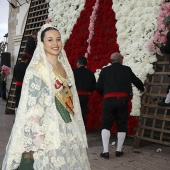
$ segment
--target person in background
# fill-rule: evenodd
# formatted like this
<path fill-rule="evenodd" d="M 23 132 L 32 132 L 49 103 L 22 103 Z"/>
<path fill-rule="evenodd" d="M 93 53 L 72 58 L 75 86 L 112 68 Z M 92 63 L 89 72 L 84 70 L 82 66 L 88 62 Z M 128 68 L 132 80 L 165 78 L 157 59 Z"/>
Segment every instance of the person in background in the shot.
<path fill-rule="evenodd" d="M 122 147 L 126 136 L 127 127 L 128 119 L 128 98 L 129 96 L 132 92 L 132 87 L 131 83 L 133 83 L 142 93 L 144 90 L 144 85 L 141 80 L 137 77 L 135 75 L 132 71 L 130 67 L 122 65 L 123 60 L 123 56 L 119 53 L 116 52 L 111 55 L 110 59 L 111 61 L 111 65 L 102 69 L 100 74 L 99 77 L 96 87 L 99 92 L 103 94 L 104 98 L 102 113 L 102 129 L 101 133 L 103 145 L 103 151 L 100 156 L 106 159 L 110 158 L 109 157 L 109 148 L 110 130 L 114 122 L 115 121 L 116 121 L 117 135 L 118 140 L 117 144 L 116 153 L 115 152 L 116 157 L 119 157 L 123 155 Z"/>
<path fill-rule="evenodd" d="M 167 94 L 165 99 L 164 97 L 162 101 L 157 103 L 158 106 L 163 107 L 170 107 L 170 84 L 167 89 Z"/>
<path fill-rule="evenodd" d="M 3 92 L 4 94 L 3 89 L 3 84 L 5 77 L 6 77 L 4 72 L 1 70 L 0 71 L 0 100 L 2 100 L 3 96 Z M 1 69 L 1 68 L 0 67 L 0 69 Z"/>
<path fill-rule="evenodd" d="M 155 43 L 155 44 L 159 49 L 160 47 L 160 51 L 164 54 L 170 54 L 170 16 L 169 16 L 165 17 L 165 18 L 163 22 L 166 27 L 168 30 L 168 32 L 166 36 L 167 38 L 167 40 L 165 44 L 159 43 Z"/>
<path fill-rule="evenodd" d="M 87 107 L 90 92 L 94 91 L 96 88 L 96 80 L 93 72 L 86 68 L 87 62 L 87 61 L 86 57 L 82 56 L 79 56 L 77 59 L 77 68 L 73 70 L 75 81 L 76 86 L 79 98 L 82 114 L 85 126 L 86 126 L 86 121 Z"/>
<path fill-rule="evenodd" d="M 28 64 L 28 57 L 26 55 L 22 55 L 21 60 L 21 62 L 15 65 L 14 70 L 14 76 L 16 81 L 16 85 L 15 98 L 15 112 L 16 114 L 17 110 L 20 98 L 22 87 L 24 77 Z"/>
<path fill-rule="evenodd" d="M 167 91 L 167 95 L 165 99 L 165 103 L 169 105 L 170 107 L 170 86 L 169 84 Z"/>
<path fill-rule="evenodd" d="M 91 170 L 86 151 L 87 145 L 87 140 L 77 93 L 73 73 L 65 52 L 62 46 L 61 36 L 58 30 L 50 24 L 43 25 L 38 34 L 38 43 L 32 59 L 27 68 L 23 82 L 21 96 L 16 115 L 15 120 L 9 141 L 6 148 L 6 152 L 2 166 L 2 170 L 59 170 Z"/>
<path fill-rule="evenodd" d="M 2 99 L 6 101 L 6 84 L 7 76 L 10 74 L 9 67 L 4 65 L 1 67 L 0 74 L 0 97 L 1 101 Z"/>
<path fill-rule="evenodd" d="M 37 41 L 37 31 L 33 31 L 31 36 L 28 38 L 25 49 L 25 53 L 28 58 L 29 56 L 29 61 L 27 62 L 30 62 L 36 47 Z"/>

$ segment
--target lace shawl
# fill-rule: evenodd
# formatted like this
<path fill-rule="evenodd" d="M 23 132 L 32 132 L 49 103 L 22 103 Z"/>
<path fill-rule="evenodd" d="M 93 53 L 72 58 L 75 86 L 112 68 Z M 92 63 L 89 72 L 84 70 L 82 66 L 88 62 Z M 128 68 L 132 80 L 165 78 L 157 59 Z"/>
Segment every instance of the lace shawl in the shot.
<path fill-rule="evenodd" d="M 54 150 L 60 147 L 60 139 L 58 123 L 58 116 L 60 116 L 59 112 L 56 110 L 54 98 L 55 92 L 54 83 L 53 85 L 54 76 L 51 64 L 47 61 L 43 47 L 43 43 L 41 42 L 40 37 L 42 30 L 48 27 L 53 27 L 49 24 L 45 24 L 41 29 L 38 34 L 38 43 L 32 59 L 26 71 L 23 83 L 20 101 L 17 111 L 16 117 L 6 149 L 6 153 L 3 161 L 2 170 L 9 170 L 16 169 L 19 165 L 21 158 L 22 153 L 26 151 L 30 151 L 45 150 L 45 151 Z M 58 58 L 62 65 L 65 70 L 71 85 L 71 91 L 73 95 L 73 99 L 74 111 L 75 115 L 71 117 L 75 127 L 76 132 L 78 133 L 79 137 L 82 142 L 82 147 L 87 147 L 87 142 L 86 135 L 81 113 L 78 97 L 75 85 L 73 73 L 67 58 L 64 50 L 62 50 Z"/>

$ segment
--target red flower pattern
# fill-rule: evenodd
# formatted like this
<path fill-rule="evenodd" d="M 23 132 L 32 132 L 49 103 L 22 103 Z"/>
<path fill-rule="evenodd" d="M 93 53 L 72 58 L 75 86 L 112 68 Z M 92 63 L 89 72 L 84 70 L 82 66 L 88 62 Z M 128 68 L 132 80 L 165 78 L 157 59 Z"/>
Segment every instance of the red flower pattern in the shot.
<path fill-rule="evenodd" d="M 94 72 L 98 69 L 100 69 L 109 63 L 110 55 L 114 52 L 119 52 L 119 47 L 117 43 L 117 37 L 115 25 L 116 23 L 115 14 L 112 8 L 112 0 L 100 0 L 99 5 L 97 12 L 97 17 L 94 23 L 94 34 L 92 39 L 90 43 L 91 48 L 90 52 L 91 52 L 88 56 L 88 63 L 87 67 Z M 83 55 L 84 56 L 87 51 L 88 44 L 87 40 L 89 35 L 89 31 L 88 29 L 90 21 L 90 17 L 93 9 L 92 8 L 97 0 L 86 0 L 85 7 L 77 21 L 77 22 L 74 26 L 72 33 L 69 38 L 65 45 L 65 50 L 67 54 L 70 63 L 73 68 L 77 67 L 76 66 L 76 60 L 79 55 Z M 91 93 L 88 105 L 87 124 L 87 130 L 94 131 L 92 130 L 99 129 L 99 131 L 101 127 L 102 111 L 102 97 L 99 93 L 95 91 L 95 92 Z M 127 134 L 132 136 L 134 133 L 134 129 L 137 125 L 137 119 L 129 115 L 128 131 Z M 116 133 L 115 123 L 111 130 L 112 133 Z M 129 114 L 131 109 L 131 100 L 129 100 Z"/>

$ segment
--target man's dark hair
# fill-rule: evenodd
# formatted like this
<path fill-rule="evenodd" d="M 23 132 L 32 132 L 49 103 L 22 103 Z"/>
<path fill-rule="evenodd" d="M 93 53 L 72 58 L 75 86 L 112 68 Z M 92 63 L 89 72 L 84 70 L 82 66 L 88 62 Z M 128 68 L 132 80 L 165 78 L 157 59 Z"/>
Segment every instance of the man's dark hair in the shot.
<path fill-rule="evenodd" d="M 21 61 L 25 61 L 27 58 L 28 60 L 28 58 L 25 54 L 21 56 Z"/>
<path fill-rule="evenodd" d="M 35 35 L 37 35 L 37 31 L 33 31 L 32 33 L 33 37 Z"/>
<path fill-rule="evenodd" d="M 87 64 L 87 60 L 86 57 L 82 56 L 80 56 L 77 58 L 77 62 L 80 62 L 78 63 L 84 66 L 88 65 Z"/>
<path fill-rule="evenodd" d="M 56 28 L 52 27 L 48 27 L 42 31 L 41 34 L 41 41 L 42 43 L 45 35 L 45 31 L 46 32 L 50 30 L 55 30 L 59 32 Z"/>

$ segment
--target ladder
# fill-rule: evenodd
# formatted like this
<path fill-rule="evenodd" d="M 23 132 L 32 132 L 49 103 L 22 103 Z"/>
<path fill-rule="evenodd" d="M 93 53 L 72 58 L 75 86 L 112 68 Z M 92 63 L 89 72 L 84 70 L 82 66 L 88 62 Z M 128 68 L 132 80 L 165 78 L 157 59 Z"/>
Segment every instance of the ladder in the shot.
<path fill-rule="evenodd" d="M 152 75 L 148 76 L 148 78 L 146 84 L 146 91 L 143 97 L 142 98 L 142 103 L 141 114 L 136 132 L 134 143 L 134 147 L 138 147 L 147 143 L 147 142 L 151 142 L 165 145 L 170 146 L 170 106 L 166 107 L 165 106 L 161 107 L 156 104 L 166 98 L 167 93 L 167 89 L 170 84 L 170 55 L 166 55 L 164 56 L 157 56 L 158 60 L 154 65 L 155 73 Z"/>
<path fill-rule="evenodd" d="M 40 0 L 31 0 L 29 9 L 26 23 L 22 39 L 19 51 L 18 56 L 16 63 L 18 63 L 21 59 L 21 57 L 24 53 L 25 47 L 27 40 L 30 36 L 33 30 L 37 32 L 44 23 L 45 19 L 47 19 L 48 15 L 48 13 L 49 3 L 44 0 L 38 1 Z M 8 96 L 6 106 L 5 114 L 15 114 L 15 98 L 16 82 L 14 77 L 13 76 L 12 80 Z"/>

